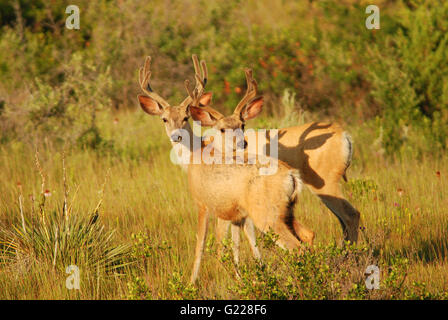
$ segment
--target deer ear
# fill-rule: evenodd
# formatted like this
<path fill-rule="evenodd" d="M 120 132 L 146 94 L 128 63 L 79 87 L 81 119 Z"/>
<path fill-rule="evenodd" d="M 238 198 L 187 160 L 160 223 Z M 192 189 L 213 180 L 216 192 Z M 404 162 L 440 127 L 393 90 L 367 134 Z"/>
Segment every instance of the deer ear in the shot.
<path fill-rule="evenodd" d="M 212 97 L 212 92 L 206 92 L 208 93 L 204 93 L 200 99 L 199 102 L 202 106 L 207 106 L 211 103 Z"/>
<path fill-rule="evenodd" d="M 244 111 L 242 116 L 244 120 L 249 120 L 255 118 L 262 110 L 263 102 L 263 97 L 259 97 L 250 102 L 246 107 Z"/>
<path fill-rule="evenodd" d="M 190 111 L 192 118 L 196 121 L 200 121 L 202 126 L 210 126 L 210 127 L 214 126 L 217 120 L 208 112 L 200 108 L 201 107 L 190 106 Z"/>
<path fill-rule="evenodd" d="M 138 99 L 141 107 L 145 112 L 151 115 L 160 115 L 164 112 L 162 108 L 156 101 L 149 97 L 142 95 L 138 95 Z"/>

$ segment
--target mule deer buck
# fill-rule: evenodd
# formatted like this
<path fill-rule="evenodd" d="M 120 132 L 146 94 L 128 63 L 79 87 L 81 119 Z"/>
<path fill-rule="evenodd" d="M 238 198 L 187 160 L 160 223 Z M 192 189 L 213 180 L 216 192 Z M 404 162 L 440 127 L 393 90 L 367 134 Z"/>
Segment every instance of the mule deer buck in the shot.
<path fill-rule="evenodd" d="M 245 224 L 246 220 L 252 221 L 259 230 L 265 232 L 271 229 L 278 235 L 277 245 L 289 250 L 300 249 L 300 239 L 311 244 L 314 238 L 314 233 L 299 223 L 294 217 L 293 210 L 302 186 L 299 171 L 279 160 L 276 173 L 269 175 L 261 175 L 259 169 L 264 165 L 258 164 L 215 164 L 195 163 L 193 159 L 195 153 L 199 152 L 202 158 L 204 144 L 195 150 L 192 141 L 185 141 L 180 133 L 180 129 L 188 133 L 187 137 L 192 138 L 194 134 L 188 122 L 191 112 L 202 112 L 199 106 L 207 103 L 211 96 L 203 93 L 207 77 L 205 62 L 201 62 L 202 72 L 199 72 L 199 64 L 193 55 L 195 70 L 196 85 L 194 89 L 190 91 L 188 81 L 185 85 L 189 95 L 180 105 L 172 107 L 162 98 L 153 91 L 149 84 L 151 74 L 150 69 L 150 58 L 148 57 L 144 66 L 140 71 L 140 85 L 145 95 L 138 95 L 140 105 L 144 111 L 151 115 L 159 115 L 165 124 L 167 134 L 174 146 L 180 144 L 183 149 L 190 157 L 190 162 L 185 165 L 188 175 L 188 182 L 189 190 L 198 208 L 198 230 L 193 271 L 191 277 L 191 283 L 197 279 L 207 233 L 209 215 L 213 214 L 220 219 L 229 221 L 234 225 Z M 252 249 L 256 249 L 254 235 L 247 233 Z"/>
<path fill-rule="evenodd" d="M 356 242 L 358 237 L 358 230 L 360 214 L 344 197 L 340 185 L 341 177 L 346 181 L 346 171 L 351 163 L 352 155 L 352 141 L 350 135 L 337 124 L 331 123 L 312 122 L 299 126 L 278 129 L 278 159 L 299 170 L 303 183 L 330 209 L 340 222 L 345 240 Z M 243 131 L 246 121 L 254 118 L 262 111 L 263 98 L 255 98 L 257 90 L 257 83 L 253 78 L 251 69 L 246 69 L 247 92 L 230 116 L 225 116 L 209 106 L 192 114 L 194 120 L 201 121 L 203 126 L 210 126 L 219 130 L 228 129 L 239 129 Z M 254 150 L 257 155 L 260 151 L 259 141 L 270 141 L 263 135 L 270 136 L 272 132 L 268 129 L 266 133 L 256 132 L 256 144 L 251 146 L 250 141 L 245 143 L 249 150 Z M 269 149 L 269 144 L 264 144 L 261 148 Z M 221 223 L 220 228 L 225 229 L 228 225 Z"/>
<path fill-rule="evenodd" d="M 138 98 L 140 104 L 144 111 L 152 115 L 156 115 L 160 116 L 165 126 L 166 132 L 169 137 L 173 147 L 177 145 L 183 149 L 181 154 L 191 154 L 190 146 L 194 146 L 192 130 L 188 121 L 191 115 L 191 109 L 189 106 L 192 100 L 189 94 L 178 106 L 170 106 L 169 103 L 152 90 L 149 82 L 151 74 L 150 69 L 151 58 L 147 57 L 144 67 L 140 69 L 139 76 L 139 81 L 141 88 L 146 95 L 139 95 Z M 241 226 L 251 246 L 251 251 L 256 259 L 259 259 L 261 256 L 256 246 L 254 225 L 250 219 L 246 219 L 244 224 L 231 224 L 232 237 L 233 243 L 232 247 L 235 264 L 239 263 L 239 232 Z M 204 61 L 200 64 L 195 54 L 192 58 L 196 77 L 206 85 L 207 80 L 207 68 Z M 218 244 L 220 244 L 229 226 L 228 222 L 223 220 L 218 217 L 216 229 Z M 182 143 L 178 140 L 183 136 L 170 135 L 180 129 L 185 130 L 189 135 L 190 141 Z M 199 101 L 199 105 L 204 106 L 208 106 L 211 101 L 211 93 L 203 93 Z M 183 170 L 187 172 L 188 166 L 181 163 Z"/>

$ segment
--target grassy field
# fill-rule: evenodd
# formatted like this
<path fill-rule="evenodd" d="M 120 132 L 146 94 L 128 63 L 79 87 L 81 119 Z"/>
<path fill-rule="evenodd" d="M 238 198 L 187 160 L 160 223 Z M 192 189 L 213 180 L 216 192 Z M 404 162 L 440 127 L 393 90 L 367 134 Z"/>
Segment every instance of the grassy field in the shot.
<path fill-rule="evenodd" d="M 81 274 L 80 290 L 68 290 L 65 285 L 65 265 L 53 265 L 54 253 L 52 245 L 39 257 L 32 249 L 21 254 L 3 253 L 3 257 L 10 256 L 12 261 L 0 266 L 1 299 L 60 299 L 71 298 L 94 299 L 149 298 L 255 298 L 259 296 L 228 289 L 242 284 L 243 279 L 235 278 L 233 269 L 222 259 L 217 259 L 212 227 L 197 287 L 188 286 L 188 278 L 193 262 L 197 214 L 186 187 L 186 175 L 169 160 L 170 144 L 159 119 L 150 117 L 139 110 L 106 116 L 100 120 L 109 141 L 114 141 L 116 152 L 105 150 L 101 153 L 89 150 L 66 151 L 65 162 L 70 215 L 88 216 L 102 199 L 97 223 L 104 224 L 107 230 L 114 230 L 112 245 L 130 244 L 122 260 L 131 263 L 122 268 L 112 271 L 101 268 L 79 266 Z M 349 182 L 344 184 L 345 194 L 362 214 L 360 245 L 373 249 L 370 259 L 376 259 L 385 269 L 381 271 L 385 281 L 390 271 L 387 264 L 394 266 L 394 257 L 407 258 L 406 264 L 401 270 L 404 282 L 392 297 L 386 289 L 373 293 L 363 290 L 365 297 L 379 298 L 404 297 L 406 290 L 417 292 L 415 297 L 434 297 L 448 290 L 446 277 L 447 221 L 446 208 L 448 204 L 446 177 L 447 171 L 447 157 L 434 159 L 430 157 L 419 159 L 386 160 L 370 145 L 368 127 L 349 128 L 355 140 L 355 151 L 353 164 L 348 174 Z M 42 179 L 36 164 L 35 150 L 17 141 L 1 147 L 0 207 L 3 229 L 22 228 L 19 197 L 23 193 L 22 210 L 25 218 L 40 223 L 39 201 Z M 300 196 L 295 216 L 317 233 L 315 251 L 324 253 L 332 243 L 341 241 L 342 235 L 337 219 L 307 189 Z M 46 201 L 45 206 L 47 214 L 55 209 L 61 215 L 64 199 L 62 151 L 43 140 L 38 146 L 38 157 L 45 179 Z M 257 264 L 250 257 L 247 241 L 243 241 L 243 268 Z M 359 269 L 341 261 L 340 266 L 350 274 Z M 267 248 L 262 251 L 266 257 L 270 251 L 280 249 Z M 276 122 L 266 117 L 262 123 Z M 357 284 L 355 280 L 348 285 Z M 33 202 L 30 195 L 37 199 Z"/>
<path fill-rule="evenodd" d="M 80 11 L 80 29 L 66 29 L 66 8 L 72 1 L 14 0 L 0 2 L 0 299 L 423 299 L 447 299 L 448 201 L 448 81 L 448 2 L 439 0 L 366 1 L 221 0 L 192 2 L 185 0 L 77 0 Z M 147 54 L 153 57 L 152 87 L 172 104 L 185 98 L 184 79 L 193 80 L 192 53 L 206 60 L 210 75 L 207 87 L 218 110 L 229 115 L 245 92 L 244 67 L 251 67 L 264 103 L 262 115 L 246 124 L 250 128 L 280 128 L 312 121 L 334 121 L 340 123 L 354 138 L 354 155 L 347 182 L 341 182 L 347 199 L 362 213 L 359 244 L 342 246 L 342 232 L 336 217 L 308 190 L 301 192 L 295 212 L 297 219 L 316 232 L 316 247 L 304 248 L 302 256 L 273 247 L 274 234 L 258 235 L 264 261 L 256 263 L 251 256 L 247 242 L 243 238 L 241 266 L 233 266 L 229 241 L 225 242 L 223 254 L 218 254 L 213 222 L 197 285 L 188 285 L 196 239 L 197 211 L 187 189 L 187 175 L 170 161 L 170 145 L 161 121 L 139 110 L 136 97 L 140 92 L 137 73 Z M 380 267 L 380 290 L 366 290 L 364 273 L 368 265 Z M 366 29 L 366 6 L 376 4 L 380 10 L 381 29 Z M 73 264 L 80 268 L 80 289 L 68 290 L 66 268 Z"/>

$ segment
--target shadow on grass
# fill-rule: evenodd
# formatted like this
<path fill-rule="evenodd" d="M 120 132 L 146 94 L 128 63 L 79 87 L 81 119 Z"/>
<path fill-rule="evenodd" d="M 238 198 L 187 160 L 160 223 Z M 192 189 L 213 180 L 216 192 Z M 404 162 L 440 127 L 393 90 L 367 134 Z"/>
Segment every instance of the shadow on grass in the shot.
<path fill-rule="evenodd" d="M 425 264 L 429 264 L 437 262 L 441 262 L 446 260 L 448 252 L 448 236 L 445 234 L 441 234 L 434 237 L 427 239 L 415 239 L 411 246 L 405 247 L 399 250 L 401 254 L 411 259 L 423 262 Z"/>

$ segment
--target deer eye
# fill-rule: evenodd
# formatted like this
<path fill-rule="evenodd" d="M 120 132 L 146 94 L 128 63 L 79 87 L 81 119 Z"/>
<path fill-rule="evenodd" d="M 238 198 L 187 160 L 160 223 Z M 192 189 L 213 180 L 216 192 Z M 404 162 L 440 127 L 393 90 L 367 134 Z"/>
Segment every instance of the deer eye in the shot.
<path fill-rule="evenodd" d="M 188 121 L 188 117 L 186 117 L 182 120 L 185 122 Z"/>
<path fill-rule="evenodd" d="M 226 129 L 222 128 L 219 130 L 223 133 L 226 131 L 224 130 Z"/>
<path fill-rule="evenodd" d="M 166 123 L 167 121 L 167 119 L 166 118 L 161 119 L 164 120 L 162 121 Z"/>

